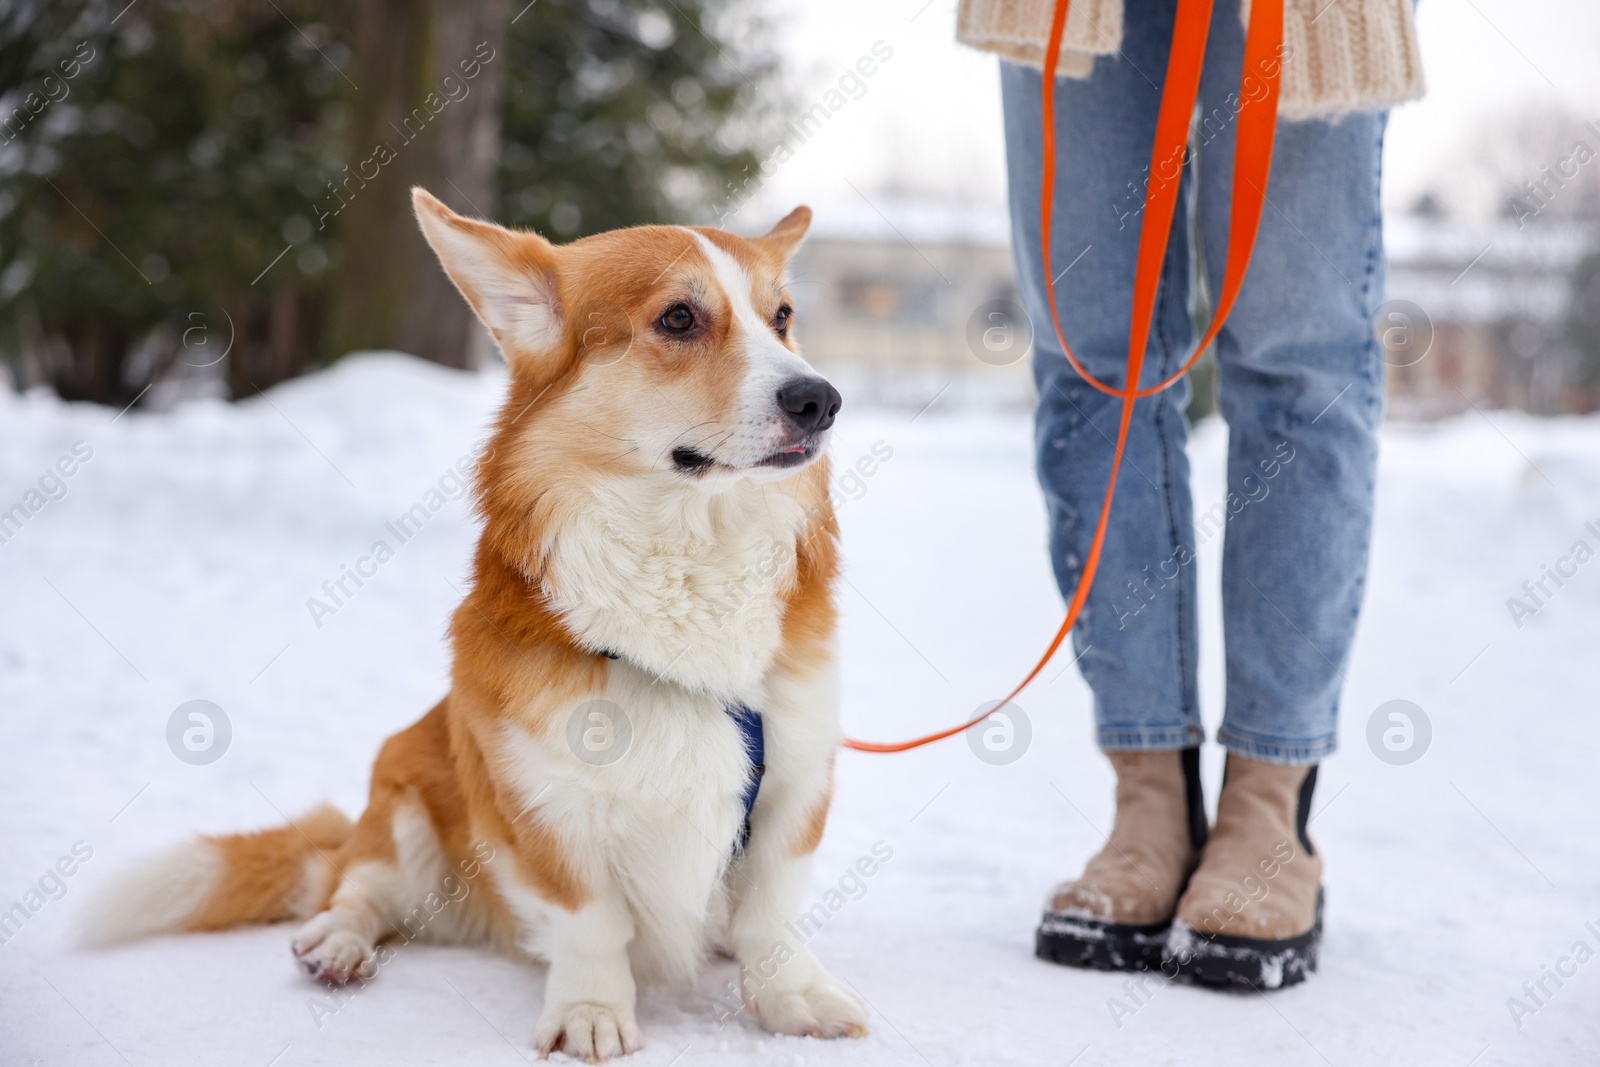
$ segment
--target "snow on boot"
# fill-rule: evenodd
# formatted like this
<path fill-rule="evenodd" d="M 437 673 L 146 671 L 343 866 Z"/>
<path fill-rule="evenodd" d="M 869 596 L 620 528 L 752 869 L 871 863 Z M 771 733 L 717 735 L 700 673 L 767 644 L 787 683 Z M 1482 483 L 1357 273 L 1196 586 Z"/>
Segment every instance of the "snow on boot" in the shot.
<path fill-rule="evenodd" d="M 1115 822 L 1105 847 L 1089 861 L 1080 877 L 1055 889 L 1036 935 L 1036 956 L 1061 964 L 1105 970 L 1133 971 L 1159 968 L 1177 900 L 1205 845 L 1207 828 L 1199 777 L 1198 747 L 1181 750 L 1107 752 L 1117 777 Z"/>
<path fill-rule="evenodd" d="M 1322 862 L 1306 832 L 1318 767 L 1271 764 L 1232 754 L 1228 756 L 1216 823 L 1200 863 L 1178 905 L 1166 948 L 1178 973 L 1204 985 L 1267 990 L 1296 984 L 1316 969 L 1322 929 Z"/>

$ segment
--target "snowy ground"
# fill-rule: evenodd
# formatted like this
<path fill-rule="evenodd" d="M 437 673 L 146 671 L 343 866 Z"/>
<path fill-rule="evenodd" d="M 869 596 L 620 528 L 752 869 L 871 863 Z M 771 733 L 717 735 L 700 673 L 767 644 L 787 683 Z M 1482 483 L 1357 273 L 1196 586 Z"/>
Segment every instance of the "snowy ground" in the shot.
<path fill-rule="evenodd" d="M 1024 695 L 1034 736 L 1023 758 L 1005 767 L 981 762 L 960 738 L 906 756 L 842 756 L 837 803 L 812 879 L 815 899 L 843 883 L 851 895 L 812 944 L 872 1005 L 873 1036 L 845 1044 L 766 1036 L 740 1015 L 719 1025 L 732 965 L 713 965 L 695 989 L 648 991 L 641 1005 L 645 1064 L 1517 1064 L 1592 1063 L 1600 1052 L 1600 807 L 1595 804 L 1600 562 L 1587 562 L 1519 629 L 1506 602 L 1583 540 L 1600 549 L 1600 419 L 1541 421 L 1494 413 L 1386 433 L 1372 581 L 1346 693 L 1342 752 L 1325 765 L 1315 830 L 1328 860 L 1329 916 L 1322 971 L 1310 984 L 1271 996 L 1230 996 L 1057 968 L 1032 959 L 1031 938 L 1043 892 L 1096 848 L 1109 819 L 1109 772 L 1091 744 L 1086 693 L 1070 670 Z M 0 949 L 0 1064 L 510 1064 L 525 1056 L 544 981 L 539 970 L 473 951 L 412 945 L 345 1004 L 330 1001 L 291 965 L 284 928 L 173 938 L 97 954 L 72 948 L 71 923 L 90 886 L 134 855 L 189 833 L 270 825 L 326 796 L 355 812 L 378 741 L 428 708 L 445 686 L 444 618 L 458 597 L 474 532 L 463 501 L 450 499 L 349 602 L 315 626 L 305 601 L 387 535 L 384 524 L 427 496 L 478 438 L 501 383 L 393 358 L 360 358 L 237 407 L 203 401 L 151 416 L 0 395 L 0 511 L 11 507 L 81 440 L 92 455 L 0 550 L 0 909 L 34 906 Z M 845 722 L 860 737 L 895 738 L 960 719 L 1020 675 L 1058 622 L 1023 417 L 952 413 L 948 396 L 924 416 L 846 410 L 835 448 L 841 467 L 886 448 L 893 454 L 845 491 Z M 217 702 L 233 726 L 227 755 L 206 767 L 180 762 L 165 741 L 169 714 L 195 697 Z M 1365 741 L 1368 715 L 1391 699 L 1414 700 L 1433 723 L 1427 754 L 1409 766 L 1382 763 Z M 1201 506 L 1221 497 L 1222 429 L 1204 425 L 1194 446 Z M 1219 645 L 1213 595 L 1205 628 L 1207 714 L 1216 722 Z M 858 886 L 847 873 L 879 841 L 893 856 Z M 1204 546 L 1202 583 L 1214 589 L 1218 542 Z"/>

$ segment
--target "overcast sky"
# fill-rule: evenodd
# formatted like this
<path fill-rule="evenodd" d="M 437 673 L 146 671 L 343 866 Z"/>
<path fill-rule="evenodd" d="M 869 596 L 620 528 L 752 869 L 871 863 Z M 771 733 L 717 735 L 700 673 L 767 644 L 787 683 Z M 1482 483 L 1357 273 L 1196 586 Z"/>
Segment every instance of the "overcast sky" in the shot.
<path fill-rule="evenodd" d="M 803 201 L 820 210 L 819 225 L 843 222 L 869 208 L 863 201 L 905 192 L 995 210 L 1004 205 L 1004 173 L 996 60 L 954 43 L 954 0 L 768 0 L 775 36 L 785 55 L 802 109 L 815 102 L 879 42 L 893 53 L 865 83 L 865 94 L 849 102 L 770 179 L 752 205 L 729 222 L 736 228 L 756 228 L 771 214 Z M 1511 0 L 1424 0 L 1418 13 L 1429 95 L 1395 111 L 1386 145 L 1386 203 L 1392 208 L 1412 203 L 1441 171 L 1462 157 L 1476 131 L 1499 111 L 1530 102 L 1561 101 L 1600 124 L 1600 4 L 1593 0 L 1549 0 L 1536 6 Z M 1545 160 L 1529 160 L 1530 179 Z"/>

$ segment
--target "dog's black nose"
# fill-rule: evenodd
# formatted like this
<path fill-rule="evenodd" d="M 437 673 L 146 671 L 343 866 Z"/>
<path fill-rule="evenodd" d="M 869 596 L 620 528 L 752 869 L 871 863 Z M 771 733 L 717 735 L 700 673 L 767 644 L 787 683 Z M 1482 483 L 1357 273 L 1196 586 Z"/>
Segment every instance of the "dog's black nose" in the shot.
<path fill-rule="evenodd" d="M 777 398 L 780 407 L 801 430 L 808 433 L 820 432 L 830 428 L 843 400 L 839 393 L 826 379 L 809 377 L 793 378 L 778 389 Z"/>

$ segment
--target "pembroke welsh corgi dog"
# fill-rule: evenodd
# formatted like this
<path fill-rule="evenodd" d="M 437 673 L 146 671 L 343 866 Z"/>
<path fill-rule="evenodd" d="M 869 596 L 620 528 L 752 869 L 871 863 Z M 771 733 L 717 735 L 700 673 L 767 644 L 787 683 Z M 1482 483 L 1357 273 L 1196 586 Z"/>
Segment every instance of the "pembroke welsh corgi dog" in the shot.
<path fill-rule="evenodd" d="M 428 714 L 384 742 L 372 771 L 368 806 L 356 823 L 325 807 L 283 828 L 187 843 L 136 870 L 89 914 L 89 939 L 104 943 L 152 933 L 303 919 L 291 949 L 305 970 L 328 984 L 368 979 L 403 940 L 480 943 L 548 962 L 547 992 L 531 1038 L 539 1050 L 598 1060 L 639 1049 L 635 979 L 686 980 L 714 945 L 739 960 L 743 1004 L 770 1032 L 833 1037 L 866 1033 L 863 1002 L 825 970 L 792 927 L 829 808 L 839 729 L 835 596 L 837 541 L 825 448 L 841 397 L 799 354 L 784 267 L 808 230 L 811 211 L 801 206 L 758 239 L 703 227 L 647 226 L 598 234 L 564 245 L 457 214 L 419 187 L 412 198 L 421 229 L 446 271 L 497 342 L 509 368 L 508 396 L 477 467 L 474 498 L 483 523 L 469 592 L 452 617 L 452 689 Z"/>

